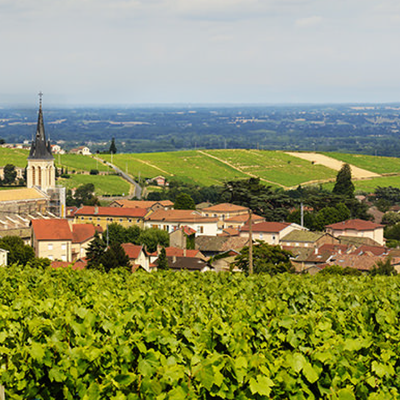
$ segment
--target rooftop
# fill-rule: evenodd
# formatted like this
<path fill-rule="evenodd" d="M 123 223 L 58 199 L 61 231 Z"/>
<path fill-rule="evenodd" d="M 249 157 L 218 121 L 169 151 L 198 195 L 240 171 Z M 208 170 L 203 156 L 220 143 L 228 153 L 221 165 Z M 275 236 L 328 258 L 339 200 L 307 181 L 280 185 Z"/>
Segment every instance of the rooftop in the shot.
<path fill-rule="evenodd" d="M 65 219 L 42 219 L 38 220 L 32 220 L 31 225 L 35 236 L 37 240 L 47 241 L 56 240 L 71 240 L 72 242 L 73 237 L 68 221 Z"/>
<path fill-rule="evenodd" d="M 261 222 L 256 224 L 252 224 L 252 231 L 254 232 L 269 233 L 277 233 L 281 231 L 292 224 L 288 223 L 274 222 Z M 241 231 L 246 232 L 250 231 L 249 230 L 249 225 L 247 224 L 241 228 Z"/>
<path fill-rule="evenodd" d="M 219 218 L 211 218 L 200 215 L 199 213 L 193 210 L 156 210 L 147 217 L 146 220 L 151 221 L 181 222 L 191 222 L 212 223 L 217 222 Z"/>
<path fill-rule="evenodd" d="M 229 203 L 223 203 L 208 207 L 203 209 L 202 212 L 221 212 L 221 213 L 225 212 L 229 213 L 230 212 L 238 212 L 236 211 L 248 212 L 249 209 L 246 207 L 236 205 Z"/>
<path fill-rule="evenodd" d="M 326 233 L 320 232 L 315 232 L 299 230 L 295 230 L 285 235 L 281 240 L 281 242 L 310 242 L 314 243 L 325 235 L 326 235 Z"/>
<path fill-rule="evenodd" d="M 85 242 L 94 237 L 96 230 L 95 226 L 91 224 L 73 224 L 72 227 L 72 238 L 73 236 L 72 242 L 75 243 L 81 243 Z"/>
<path fill-rule="evenodd" d="M 116 207 L 107 207 L 85 206 L 81 207 L 83 208 L 78 209 L 75 213 L 76 216 L 85 216 L 83 215 L 93 216 L 97 215 L 99 216 L 122 217 L 126 217 L 143 218 L 148 213 L 147 209 L 143 208 L 138 208 Z"/>
<path fill-rule="evenodd" d="M 374 223 L 374 222 L 362 220 L 360 219 L 351 219 L 353 220 L 349 220 L 336 223 L 328 225 L 326 225 L 326 228 L 329 228 L 335 230 L 354 230 L 361 231 L 374 230 L 378 228 L 383 228 L 383 225 Z"/>
<path fill-rule="evenodd" d="M 1 190 L 0 193 L 0 202 L 12 201 L 29 200 L 40 200 L 49 198 L 44 193 L 39 190 L 35 188 L 23 188 L 19 189 Z"/>

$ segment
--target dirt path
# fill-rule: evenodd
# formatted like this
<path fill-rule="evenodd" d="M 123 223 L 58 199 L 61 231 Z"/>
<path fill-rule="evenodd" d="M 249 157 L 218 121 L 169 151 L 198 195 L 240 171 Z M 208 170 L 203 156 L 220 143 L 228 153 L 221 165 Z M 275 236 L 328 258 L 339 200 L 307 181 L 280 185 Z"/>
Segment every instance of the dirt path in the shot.
<path fill-rule="evenodd" d="M 315 164 L 319 164 L 334 170 L 339 171 L 345 163 L 341 161 L 335 159 L 322 154 L 314 153 L 292 152 L 286 152 L 286 154 L 306 160 L 312 162 L 313 160 Z M 370 178 L 381 177 L 379 174 L 363 169 L 350 165 L 353 179 L 366 179 Z"/>
<path fill-rule="evenodd" d="M 225 160 L 205 152 L 201 150 L 198 150 L 197 152 L 214 159 L 246 175 L 250 177 L 259 178 L 261 181 L 269 183 L 275 185 L 277 185 L 283 188 L 287 187 L 279 183 L 270 181 L 260 177 L 254 174 L 244 171 L 238 167 Z"/>
<path fill-rule="evenodd" d="M 140 162 L 149 166 L 158 170 L 167 175 L 173 176 L 175 175 L 162 169 L 150 163 L 150 162 L 138 159 L 135 160 L 139 162 Z"/>

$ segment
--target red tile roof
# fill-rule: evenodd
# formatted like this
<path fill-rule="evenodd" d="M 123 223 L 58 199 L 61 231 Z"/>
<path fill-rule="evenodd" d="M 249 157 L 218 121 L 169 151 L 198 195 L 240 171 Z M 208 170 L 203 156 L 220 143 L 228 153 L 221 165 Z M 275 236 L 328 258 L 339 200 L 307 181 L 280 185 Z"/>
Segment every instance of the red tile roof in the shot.
<path fill-rule="evenodd" d="M 73 224 L 72 229 L 72 233 L 73 237 L 72 242 L 75 243 L 82 243 L 87 241 L 93 238 L 95 234 L 96 230 L 95 226 L 91 224 Z"/>
<path fill-rule="evenodd" d="M 376 256 L 380 256 L 388 253 L 388 248 L 387 248 L 383 246 L 374 246 L 362 245 L 352 252 L 349 254 L 356 255 L 361 255 L 368 252 Z"/>
<path fill-rule="evenodd" d="M 125 217 L 142 218 L 148 213 L 147 209 L 143 208 L 138 208 L 116 207 L 103 207 L 83 206 L 82 208 L 78 209 L 75 213 L 76 216 L 82 215 L 87 216 L 100 216 L 121 217 Z"/>
<path fill-rule="evenodd" d="M 271 222 L 260 222 L 262 223 L 253 224 L 252 227 L 252 232 L 272 233 L 276 233 L 281 231 L 292 224 L 289 223 Z M 249 230 L 249 225 L 247 224 L 241 228 L 241 231 L 248 232 Z"/>
<path fill-rule="evenodd" d="M 184 256 L 184 250 L 179 248 L 173 247 L 167 247 L 165 248 L 166 252 L 166 256 L 169 257 L 177 256 L 178 257 L 190 257 L 188 258 L 198 257 L 201 253 L 199 250 L 195 249 L 186 249 L 186 256 Z M 147 254 L 150 256 L 158 256 L 157 252 Z"/>
<path fill-rule="evenodd" d="M 87 264 L 87 263 L 86 259 L 80 259 L 74 262 L 58 261 L 55 261 L 51 262 L 51 267 L 55 269 L 60 268 L 66 268 L 70 266 L 71 266 L 73 270 L 81 270 L 85 268 Z"/>
<path fill-rule="evenodd" d="M 243 214 L 235 216 L 225 219 L 224 221 L 225 223 L 230 222 L 234 222 L 243 223 L 248 221 L 249 217 L 249 215 L 247 214 Z M 257 222 L 255 221 L 260 221 L 260 222 L 265 220 L 265 218 L 257 215 L 253 213 L 252 218 L 253 223 Z"/>
<path fill-rule="evenodd" d="M 229 203 L 222 203 L 206 208 L 203 209 L 202 212 L 221 212 L 221 213 L 225 212 L 229 213 L 230 212 L 235 212 L 240 211 L 247 212 L 249 209 L 246 207 L 236 205 Z"/>
<path fill-rule="evenodd" d="M 364 231 L 375 230 L 375 229 L 383 227 L 383 225 L 377 224 L 373 222 L 359 219 L 352 219 L 354 220 L 349 220 L 341 222 L 328 225 L 326 225 L 326 228 L 330 228 L 334 230 L 351 230 Z"/>
<path fill-rule="evenodd" d="M 220 219 L 214 218 L 205 217 L 201 215 L 197 212 L 193 210 L 157 210 L 151 214 L 145 219 L 148 221 L 154 221 L 177 222 L 184 222 L 182 223 L 188 222 L 211 223 L 216 222 Z"/>
<path fill-rule="evenodd" d="M 336 257 L 329 262 L 330 265 L 339 265 L 343 267 L 349 267 L 354 268 L 359 270 L 368 271 L 372 269 L 376 265 L 377 261 L 384 261 L 386 257 L 381 257 L 369 254 L 370 253 L 365 253 L 361 255 L 349 255 L 351 254 L 341 255 Z"/>
<path fill-rule="evenodd" d="M 135 245 L 131 243 L 124 243 L 120 246 L 122 246 L 125 252 L 131 260 L 132 259 L 137 259 L 139 256 L 143 248 L 143 246 L 137 245 Z"/>
<path fill-rule="evenodd" d="M 156 201 L 136 200 L 132 200 L 123 199 L 119 200 L 115 200 L 117 201 L 115 202 L 123 207 L 130 208 L 144 208 L 148 209 L 152 207 L 157 204 L 159 204 L 163 206 L 164 207 L 171 207 L 175 204 L 173 202 L 169 200 Z"/>
<path fill-rule="evenodd" d="M 35 238 L 38 240 L 48 241 L 55 240 L 53 241 L 61 240 L 65 241 L 72 240 L 73 236 L 68 222 L 66 219 L 42 219 L 38 220 L 32 220 L 31 223 Z"/>

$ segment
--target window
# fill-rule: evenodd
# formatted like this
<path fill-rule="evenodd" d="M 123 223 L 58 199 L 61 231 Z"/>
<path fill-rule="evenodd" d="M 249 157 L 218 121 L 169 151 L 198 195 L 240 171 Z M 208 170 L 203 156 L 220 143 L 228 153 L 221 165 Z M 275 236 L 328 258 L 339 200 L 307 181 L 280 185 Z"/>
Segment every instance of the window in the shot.
<path fill-rule="evenodd" d="M 48 245 L 48 250 L 53 250 L 53 245 L 54 244 L 50 243 Z"/>
<path fill-rule="evenodd" d="M 263 240 L 263 233 L 260 233 L 259 235 L 259 239 L 262 240 Z M 274 236 L 273 239 L 274 241 Z"/>
<path fill-rule="evenodd" d="M 61 257 L 62 261 L 67 261 L 67 259 L 66 255 L 62 255 Z"/>
<path fill-rule="evenodd" d="M 66 246 L 67 247 L 65 243 L 64 242 L 61 246 L 62 251 L 63 250 L 66 250 Z"/>
<path fill-rule="evenodd" d="M 203 233 L 204 231 L 204 230 L 203 226 L 198 226 L 197 229 L 197 233 Z"/>
<path fill-rule="evenodd" d="M 130 224 L 132 221 L 132 219 L 129 218 L 128 221 Z"/>
<path fill-rule="evenodd" d="M 86 218 L 82 216 L 81 219 L 82 220 L 84 220 Z"/>
<path fill-rule="evenodd" d="M 100 218 L 98 216 L 97 221 L 100 221 Z"/>
<path fill-rule="evenodd" d="M 92 221 L 92 217 L 89 217 L 89 221 Z"/>
<path fill-rule="evenodd" d="M 53 255 L 50 255 L 47 257 L 51 260 L 53 260 Z"/>
<path fill-rule="evenodd" d="M 123 220 L 121 217 L 119 221 L 120 222 L 121 222 L 122 224 Z"/>

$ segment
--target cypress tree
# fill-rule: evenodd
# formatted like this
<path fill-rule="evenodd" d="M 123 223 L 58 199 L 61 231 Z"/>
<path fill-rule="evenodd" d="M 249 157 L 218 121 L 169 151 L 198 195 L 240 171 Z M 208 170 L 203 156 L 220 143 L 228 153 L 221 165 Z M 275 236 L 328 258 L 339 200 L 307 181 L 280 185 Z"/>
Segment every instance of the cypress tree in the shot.
<path fill-rule="evenodd" d="M 333 193 L 344 196 L 349 197 L 354 197 L 354 193 L 355 189 L 354 185 L 352 182 L 351 168 L 349 164 L 345 163 L 342 167 L 338 173 L 336 179 L 335 185 L 333 189 Z"/>

